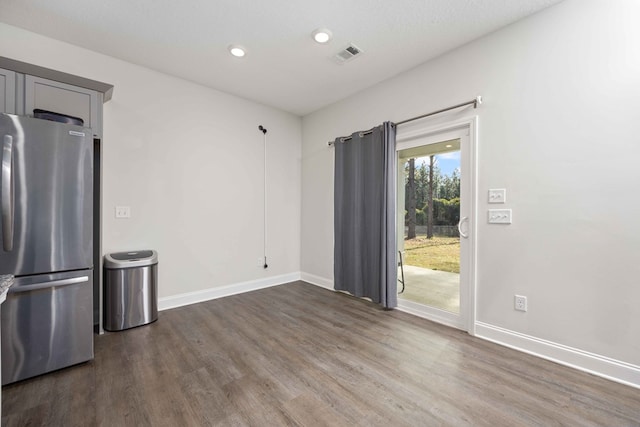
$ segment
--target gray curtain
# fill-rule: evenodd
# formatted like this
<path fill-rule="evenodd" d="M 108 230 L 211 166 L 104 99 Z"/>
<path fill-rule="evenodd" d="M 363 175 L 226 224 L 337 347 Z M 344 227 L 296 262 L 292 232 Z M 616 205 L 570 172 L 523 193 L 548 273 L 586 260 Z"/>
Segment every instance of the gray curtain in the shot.
<path fill-rule="evenodd" d="M 348 292 L 358 297 L 367 297 L 387 308 L 397 307 L 396 214 L 395 205 L 396 183 L 395 124 L 388 122 L 369 131 L 353 133 L 350 138 L 338 138 L 335 142 L 334 219 L 334 289 Z"/>

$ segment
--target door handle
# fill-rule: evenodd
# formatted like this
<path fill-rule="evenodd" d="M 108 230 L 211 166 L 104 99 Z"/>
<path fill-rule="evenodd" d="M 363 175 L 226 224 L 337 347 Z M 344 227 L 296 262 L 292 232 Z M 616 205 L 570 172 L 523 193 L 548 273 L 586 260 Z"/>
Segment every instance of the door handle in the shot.
<path fill-rule="evenodd" d="M 13 249 L 14 221 L 14 184 L 13 161 L 13 137 L 10 135 L 5 135 L 3 140 L 2 153 L 2 178 L 1 199 L 2 223 L 3 245 L 4 250 L 8 252 Z"/>
<path fill-rule="evenodd" d="M 66 286 L 79 283 L 88 282 L 90 277 L 86 276 L 81 276 L 72 278 L 49 281 L 41 282 L 28 285 L 20 286 L 14 286 L 9 289 L 8 293 L 16 293 L 32 291 L 42 289 L 55 287 Z"/>
<path fill-rule="evenodd" d="M 457 226 L 458 227 L 459 235 L 464 238 L 468 238 L 470 236 L 467 234 L 463 233 L 461 226 L 462 226 L 462 223 L 468 221 L 469 218 L 465 216 L 459 222 Z"/>

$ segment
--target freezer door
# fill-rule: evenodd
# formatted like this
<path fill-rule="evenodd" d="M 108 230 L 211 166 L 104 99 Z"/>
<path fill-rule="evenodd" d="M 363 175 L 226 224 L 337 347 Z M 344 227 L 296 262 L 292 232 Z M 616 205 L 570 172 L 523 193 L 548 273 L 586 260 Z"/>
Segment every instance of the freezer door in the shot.
<path fill-rule="evenodd" d="M 92 130 L 76 126 L 0 113 L 0 135 L 2 172 L 0 176 L 0 213 L 2 217 L 0 234 L 0 274 L 26 275 L 87 268 L 92 268 L 92 240 L 93 156 Z"/>
<path fill-rule="evenodd" d="M 17 278 L 1 308 L 1 338 L 2 380 L 3 385 L 90 360 L 93 356 L 92 270 L 33 276 Z"/>

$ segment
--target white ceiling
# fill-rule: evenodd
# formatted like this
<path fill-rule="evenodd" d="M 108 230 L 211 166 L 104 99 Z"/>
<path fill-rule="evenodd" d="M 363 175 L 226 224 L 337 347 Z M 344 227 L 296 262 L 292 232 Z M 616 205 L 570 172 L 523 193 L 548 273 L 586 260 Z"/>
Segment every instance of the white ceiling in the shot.
<path fill-rule="evenodd" d="M 0 0 L 0 21 L 76 45 L 195 82 L 300 115 L 305 115 L 418 65 L 434 57 L 561 1 L 555 0 L 207 0 Z M 340 65 L 331 58 L 351 41 L 365 52 L 350 62 Z M 310 32 L 319 27 L 330 28 L 334 38 L 328 45 L 319 45 L 312 40 Z M 232 57 L 227 50 L 229 44 L 240 44 L 248 48 L 247 56 L 241 59 Z"/>

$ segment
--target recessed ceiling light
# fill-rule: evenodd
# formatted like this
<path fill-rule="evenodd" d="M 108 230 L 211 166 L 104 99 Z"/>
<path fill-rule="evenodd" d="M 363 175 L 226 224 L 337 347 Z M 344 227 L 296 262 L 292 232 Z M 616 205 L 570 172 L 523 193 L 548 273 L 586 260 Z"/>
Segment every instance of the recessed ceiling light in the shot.
<path fill-rule="evenodd" d="M 444 147 L 448 148 L 452 148 L 452 144 L 448 144 Z"/>
<path fill-rule="evenodd" d="M 236 57 L 243 57 L 246 55 L 246 51 L 242 46 L 236 45 L 231 45 L 227 48 L 231 54 Z"/>
<path fill-rule="evenodd" d="M 313 39 L 317 42 L 322 44 L 327 43 L 331 40 L 332 36 L 332 35 L 331 31 L 327 29 L 322 28 L 320 29 L 316 29 L 312 34 Z"/>

